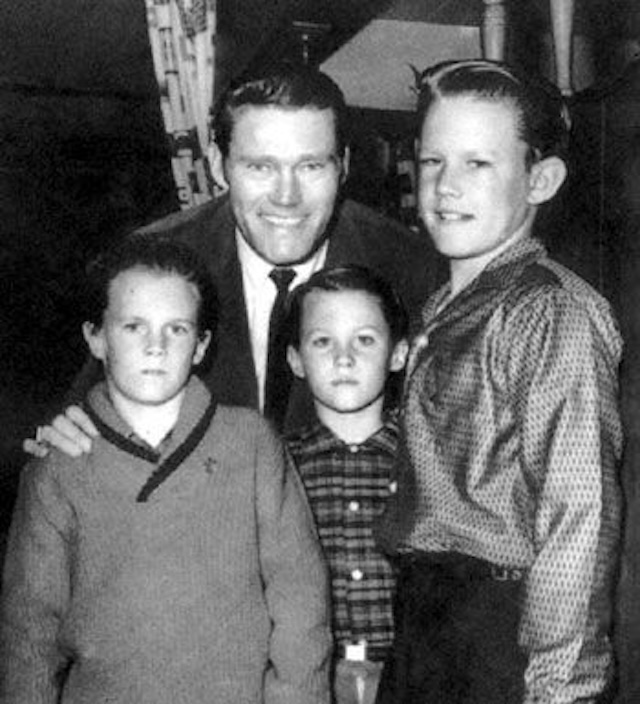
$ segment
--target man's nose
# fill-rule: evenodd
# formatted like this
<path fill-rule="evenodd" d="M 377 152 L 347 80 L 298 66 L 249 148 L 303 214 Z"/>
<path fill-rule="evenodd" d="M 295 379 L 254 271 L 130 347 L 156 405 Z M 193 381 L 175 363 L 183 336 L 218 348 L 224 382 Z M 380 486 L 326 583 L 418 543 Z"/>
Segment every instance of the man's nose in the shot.
<path fill-rule="evenodd" d="M 280 171 L 272 194 L 272 200 L 279 205 L 291 206 L 296 205 L 300 202 L 301 194 L 299 178 L 294 168 L 288 168 Z"/>

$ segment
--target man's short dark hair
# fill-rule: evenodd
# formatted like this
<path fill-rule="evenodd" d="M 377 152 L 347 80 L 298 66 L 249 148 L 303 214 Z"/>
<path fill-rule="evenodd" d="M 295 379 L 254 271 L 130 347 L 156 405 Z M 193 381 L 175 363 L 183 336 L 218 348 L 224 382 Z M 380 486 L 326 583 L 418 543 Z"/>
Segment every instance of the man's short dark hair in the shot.
<path fill-rule="evenodd" d="M 306 108 L 321 110 L 331 110 L 334 114 L 336 134 L 336 145 L 338 156 L 343 157 L 348 142 L 347 133 L 348 116 L 344 96 L 340 88 L 329 76 L 314 68 L 303 66 L 286 66 L 279 69 L 271 69 L 267 72 L 246 78 L 238 85 L 232 86 L 226 94 L 220 107 L 213 117 L 214 138 L 224 158 L 228 158 L 235 118 L 242 108 L 250 106 L 259 107 L 275 107 L 292 110 Z"/>
<path fill-rule="evenodd" d="M 552 155 L 567 160 L 569 133 L 569 121 L 567 109 L 561 94 L 557 87 L 542 77 L 525 72 L 501 62 L 485 60 L 461 60 L 442 62 L 428 68 L 421 73 L 416 72 L 418 99 L 417 116 L 421 127 L 432 104 L 442 98 L 468 95 L 489 100 L 506 100 L 512 103 L 519 115 L 520 136 L 528 146 L 527 165 Z"/>
<path fill-rule="evenodd" d="M 369 294 L 378 300 L 385 319 L 389 327 L 394 345 L 408 335 L 408 317 L 405 306 L 395 288 L 382 276 L 368 268 L 354 265 L 348 265 L 322 269 L 311 276 L 308 281 L 295 288 L 288 302 L 287 329 L 290 344 L 298 350 L 300 343 L 300 333 L 303 314 L 304 300 L 309 293 L 316 291 L 338 292 L 345 291 L 361 291 Z"/>
<path fill-rule="evenodd" d="M 84 319 L 97 327 L 103 324 L 103 316 L 109 304 L 109 288 L 112 281 L 122 272 L 138 268 L 146 269 L 154 272 L 178 275 L 195 286 L 199 293 L 197 320 L 198 334 L 202 335 L 207 331 L 215 332 L 218 315 L 218 306 L 215 288 L 206 266 L 195 252 L 185 244 L 168 237 L 155 234 L 143 234 L 136 233 L 128 235 L 115 243 L 89 263 L 86 270 L 86 291 L 84 297 Z"/>

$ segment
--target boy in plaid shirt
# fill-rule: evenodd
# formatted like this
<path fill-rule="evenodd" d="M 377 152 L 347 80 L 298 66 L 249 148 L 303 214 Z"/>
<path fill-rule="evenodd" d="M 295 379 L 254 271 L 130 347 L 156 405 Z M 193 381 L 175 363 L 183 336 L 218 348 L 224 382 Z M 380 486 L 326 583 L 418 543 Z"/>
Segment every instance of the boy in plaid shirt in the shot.
<path fill-rule="evenodd" d="M 403 369 L 407 350 L 407 316 L 399 298 L 387 282 L 367 269 L 352 266 L 321 270 L 294 291 L 290 302 L 288 359 L 295 376 L 306 379 L 313 395 L 318 422 L 287 437 L 288 448 L 305 486 L 330 571 L 332 587 L 332 623 L 335 647 L 334 666 L 334 694 L 337 704 L 373 703 L 382 666 L 393 637 L 392 601 L 395 582 L 394 567 L 374 543 L 372 527 L 395 488 L 394 464 L 398 437 L 397 419 L 383 410 L 386 384 L 390 373 Z"/>

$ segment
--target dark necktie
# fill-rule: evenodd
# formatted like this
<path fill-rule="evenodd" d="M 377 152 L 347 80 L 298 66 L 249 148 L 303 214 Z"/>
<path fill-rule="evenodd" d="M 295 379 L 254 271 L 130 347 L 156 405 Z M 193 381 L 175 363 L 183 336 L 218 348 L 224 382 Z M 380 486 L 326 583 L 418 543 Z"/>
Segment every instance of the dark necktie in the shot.
<path fill-rule="evenodd" d="M 283 421 L 287 406 L 291 382 L 291 373 L 286 360 L 287 335 L 284 328 L 285 304 L 290 285 L 295 276 L 295 272 L 291 269 L 285 268 L 274 268 L 269 274 L 277 289 L 277 294 L 270 317 L 265 392 L 264 415 L 273 421 L 278 430 L 282 430 Z"/>

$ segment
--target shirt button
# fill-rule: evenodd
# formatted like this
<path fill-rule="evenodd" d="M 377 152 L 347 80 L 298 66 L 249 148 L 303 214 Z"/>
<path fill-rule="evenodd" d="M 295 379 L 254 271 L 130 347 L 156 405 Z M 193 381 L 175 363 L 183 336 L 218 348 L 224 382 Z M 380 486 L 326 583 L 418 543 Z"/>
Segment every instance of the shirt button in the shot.
<path fill-rule="evenodd" d="M 391 494 L 395 494 L 397 491 L 397 481 L 393 481 L 389 483 L 389 491 Z"/>
<path fill-rule="evenodd" d="M 350 446 L 349 444 L 349 451 L 354 454 L 358 452 L 359 450 L 359 445 L 355 444 L 351 444 Z"/>
<path fill-rule="evenodd" d="M 363 578 L 363 573 L 360 569 L 356 569 L 351 572 L 351 576 L 354 581 L 361 581 Z"/>
<path fill-rule="evenodd" d="M 351 501 L 348 506 L 349 510 L 353 512 L 357 512 L 359 510 L 360 506 L 359 502 L 357 501 Z"/>

